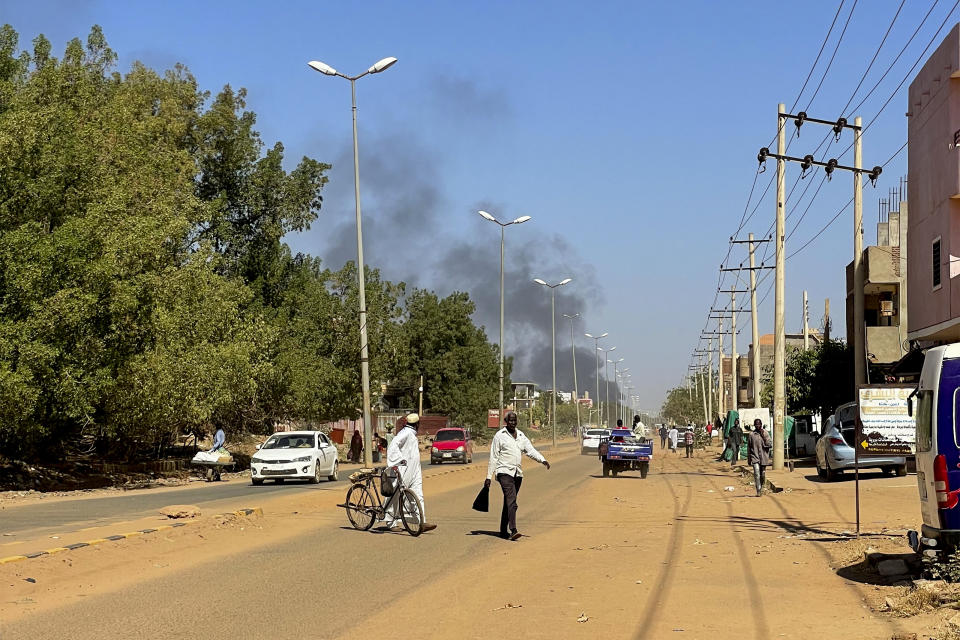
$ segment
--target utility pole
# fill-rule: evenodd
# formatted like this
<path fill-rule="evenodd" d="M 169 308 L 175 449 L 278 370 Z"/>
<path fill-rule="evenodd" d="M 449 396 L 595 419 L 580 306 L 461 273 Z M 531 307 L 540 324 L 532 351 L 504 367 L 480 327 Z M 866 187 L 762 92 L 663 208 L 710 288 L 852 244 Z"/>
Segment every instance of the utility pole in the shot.
<path fill-rule="evenodd" d="M 746 290 L 731 289 L 729 290 L 720 290 L 721 293 L 731 293 L 731 308 L 730 312 L 731 324 L 731 400 L 729 406 L 730 410 L 734 411 L 738 410 L 738 366 L 738 357 L 736 343 L 736 317 L 737 313 L 736 304 L 736 293 L 744 293 L 749 292 Z M 721 269 L 721 271 L 726 270 L 740 270 L 738 269 Z"/>
<path fill-rule="evenodd" d="M 754 240 L 754 233 L 749 233 L 747 241 L 730 239 L 732 244 L 748 244 L 749 254 L 749 266 L 750 282 L 749 286 L 751 319 L 752 343 L 751 374 L 752 394 L 755 408 L 760 408 L 761 404 L 760 391 L 761 374 L 759 360 L 759 344 L 758 313 L 756 295 L 756 271 L 772 268 L 762 265 L 758 268 L 755 263 L 755 248 L 756 244 L 768 242 L 773 238 Z M 721 271 L 740 271 L 742 267 L 737 268 L 721 268 Z"/>
<path fill-rule="evenodd" d="M 699 359 L 698 378 L 698 386 L 701 396 L 704 413 L 704 426 L 710 421 L 710 419 L 708 411 L 707 400 L 704 388 L 704 376 L 703 372 L 702 355 Z"/>
<path fill-rule="evenodd" d="M 855 384 L 854 393 L 866 379 L 866 363 L 864 339 L 863 295 L 864 279 L 862 260 L 862 174 L 866 173 L 874 186 L 882 170 L 882 166 L 875 166 L 870 170 L 862 169 L 862 134 L 861 117 L 856 117 L 852 126 L 842 117 L 834 122 L 809 117 L 804 111 L 794 115 L 784 113 L 783 103 L 778 109 L 778 154 L 773 154 L 765 147 L 761 148 L 758 159 L 762 165 L 768 156 L 777 158 L 778 197 L 777 210 L 777 306 L 775 346 L 774 469 L 782 469 L 782 433 L 778 434 L 778 427 L 782 432 L 783 406 L 777 407 L 777 398 L 783 401 L 783 366 L 785 341 L 783 337 L 782 296 L 782 279 L 783 244 L 782 231 L 784 203 L 782 199 L 785 160 L 800 162 L 804 173 L 814 165 L 824 167 L 828 180 L 837 168 L 854 173 L 854 252 L 853 269 L 854 291 L 854 309 L 853 328 Z M 793 119 L 798 129 L 805 122 L 812 122 L 831 126 L 838 139 L 844 129 L 852 129 L 854 136 L 854 166 L 842 166 L 835 157 L 825 162 L 817 161 L 810 153 L 802 158 L 785 155 L 785 140 L 784 127 L 788 119 Z M 776 372 L 779 366 L 780 372 L 779 379 Z M 780 340 L 778 348 L 776 339 Z"/>
<path fill-rule="evenodd" d="M 713 367 L 713 337 L 711 336 L 709 340 L 707 364 L 708 372 L 708 384 L 707 403 L 709 419 L 713 420 L 713 405 L 712 401 L 713 393 L 712 371 Z"/>
<path fill-rule="evenodd" d="M 726 405 L 725 390 L 724 373 L 722 369 L 724 356 L 723 349 L 723 321 L 722 317 L 718 317 L 718 382 L 718 406 L 720 413 L 724 420 L 726 419 Z"/>
<path fill-rule="evenodd" d="M 830 338 L 830 302 L 829 298 L 825 298 L 824 325 L 824 340 L 829 342 Z"/>
<path fill-rule="evenodd" d="M 854 290 L 854 319 L 853 317 L 855 375 L 853 397 L 857 399 L 859 386 L 866 383 L 866 366 L 864 312 L 864 272 L 862 262 L 862 239 L 863 235 L 862 218 L 862 178 L 859 171 L 854 171 L 854 249 L 853 268 Z M 854 121 L 854 167 L 860 168 L 862 164 L 862 138 L 861 119 L 858 115 Z"/>
<path fill-rule="evenodd" d="M 423 415 L 423 402 L 424 380 L 423 376 L 421 373 L 418 391 L 419 392 L 418 415 Z"/>
<path fill-rule="evenodd" d="M 807 292 L 805 289 L 803 292 L 803 337 L 804 351 L 809 350 L 809 341 L 808 318 L 808 303 Z"/>
<path fill-rule="evenodd" d="M 781 102 L 778 106 L 777 128 L 778 132 L 778 153 L 776 178 L 777 188 L 775 245 L 776 249 L 774 345 L 774 371 L 773 470 L 782 470 L 784 465 L 784 433 L 785 393 L 785 337 L 784 314 L 785 272 L 785 161 L 782 157 L 786 154 L 785 143 L 785 105 Z"/>

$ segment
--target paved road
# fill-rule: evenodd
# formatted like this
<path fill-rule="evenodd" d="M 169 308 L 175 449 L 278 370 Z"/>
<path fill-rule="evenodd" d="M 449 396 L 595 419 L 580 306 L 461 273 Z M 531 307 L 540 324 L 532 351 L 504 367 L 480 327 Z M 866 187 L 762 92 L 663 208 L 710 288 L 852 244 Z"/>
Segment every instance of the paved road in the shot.
<path fill-rule="evenodd" d="M 24 539 L 59 532 L 129 520 L 156 514 L 157 510 L 172 504 L 191 504 L 199 506 L 206 512 L 214 512 L 243 498 L 249 498 L 251 507 L 260 500 L 296 492 L 332 491 L 344 492 L 345 482 L 322 482 L 316 485 L 301 481 L 290 481 L 280 484 L 269 482 L 259 486 L 252 486 L 248 478 L 233 478 L 228 481 L 217 483 L 197 483 L 173 489 L 138 490 L 118 495 L 72 500 L 62 500 L 17 506 L 3 510 L 0 520 L 0 533 L 14 534 L 13 539 Z M 343 465 L 340 475 L 343 479 L 359 466 Z M 477 452 L 474 457 L 474 463 L 486 463 L 489 454 Z M 428 461 L 423 463 L 425 470 L 446 468 L 451 465 L 430 466 Z M 551 445 L 538 447 L 544 451 L 550 451 Z M 573 444 L 560 444 L 561 450 Z"/>

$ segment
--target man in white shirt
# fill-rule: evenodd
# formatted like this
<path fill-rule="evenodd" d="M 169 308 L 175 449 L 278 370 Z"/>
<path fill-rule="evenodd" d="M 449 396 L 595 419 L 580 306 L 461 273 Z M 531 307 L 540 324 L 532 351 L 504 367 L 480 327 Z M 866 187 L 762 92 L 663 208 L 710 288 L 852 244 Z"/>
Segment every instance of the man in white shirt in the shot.
<path fill-rule="evenodd" d="M 672 425 L 669 430 L 668 433 L 669 449 L 675 453 L 677 452 L 677 448 L 679 432 L 675 425 Z"/>
<path fill-rule="evenodd" d="M 521 536 L 516 527 L 517 497 L 523 478 L 521 466 L 522 453 L 549 468 L 550 464 L 533 446 L 529 439 L 517 429 L 517 413 L 510 411 L 506 413 L 504 421 L 506 426 L 500 429 L 494 437 L 491 446 L 487 476 L 485 482 L 486 487 L 490 486 L 492 478 L 496 478 L 501 487 L 504 497 L 500 526 L 501 537 L 517 541 Z"/>
<path fill-rule="evenodd" d="M 419 445 L 417 430 L 419 426 L 419 414 L 411 413 L 406 418 L 406 424 L 392 440 L 388 446 L 387 453 L 387 467 L 397 466 L 402 477 L 404 486 L 412 490 L 419 499 L 421 504 L 424 532 L 435 529 L 437 525 L 426 522 L 425 509 L 425 504 L 423 495 Z M 391 500 L 385 517 L 387 526 L 393 530 L 401 527 L 395 507 L 396 502 Z M 404 459 L 407 465 L 399 466 Z"/>

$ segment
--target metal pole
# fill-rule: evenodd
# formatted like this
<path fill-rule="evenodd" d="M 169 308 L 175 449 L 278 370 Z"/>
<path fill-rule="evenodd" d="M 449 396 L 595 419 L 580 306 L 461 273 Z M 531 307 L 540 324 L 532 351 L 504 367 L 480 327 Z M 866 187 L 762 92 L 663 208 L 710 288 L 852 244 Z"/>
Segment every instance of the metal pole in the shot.
<path fill-rule="evenodd" d="M 555 289 L 551 287 L 551 316 L 552 338 L 552 414 L 553 446 L 555 451 L 557 446 L 556 425 L 556 399 L 557 395 L 556 376 L 556 350 L 555 327 Z"/>
<path fill-rule="evenodd" d="M 704 426 L 710 421 L 710 419 L 708 411 L 706 395 L 704 392 L 704 380 L 702 368 L 702 357 L 701 359 L 701 368 L 698 374 L 698 388 L 700 393 L 703 406 L 704 414 Z"/>
<path fill-rule="evenodd" d="M 370 391 L 368 342 L 367 331 L 367 315 L 365 295 L 365 274 L 363 250 L 359 174 L 357 120 L 357 107 L 356 102 L 355 79 L 350 79 L 352 103 L 353 140 L 356 230 L 357 235 L 359 306 L 361 378 L 362 378 L 362 399 L 364 450 L 364 463 L 366 467 L 372 467 L 372 433 Z"/>
<path fill-rule="evenodd" d="M 595 338 L 596 371 L 596 396 L 594 402 L 597 406 L 598 412 L 598 427 L 600 422 L 600 415 L 599 410 L 600 406 L 599 395 L 599 346 L 598 347 L 599 338 Z"/>
<path fill-rule="evenodd" d="M 576 429 L 577 427 L 578 433 L 581 427 L 581 423 L 579 405 L 579 395 L 577 377 L 575 352 L 574 335 L 573 320 L 579 314 L 574 314 L 573 316 L 569 316 L 571 333 L 571 350 L 573 367 L 574 385 L 574 398 L 576 410 L 577 422 Z"/>
<path fill-rule="evenodd" d="M 785 395 L 785 335 L 784 312 L 785 274 L 785 162 L 782 158 L 785 153 L 785 121 L 783 117 L 785 110 L 784 103 L 779 103 L 777 123 L 778 131 L 778 150 L 777 171 L 776 236 L 775 309 L 774 335 L 774 365 L 773 470 L 782 470 L 784 465 L 784 433 Z"/>
<path fill-rule="evenodd" d="M 734 290 L 731 290 L 731 391 L 731 408 L 734 412 L 738 410 L 738 358 L 736 342 L 737 331 L 736 326 L 736 294 Z"/>
<path fill-rule="evenodd" d="M 504 399 L 504 256 L 505 234 L 505 226 L 500 223 L 501 234 L 500 257 L 500 312 L 499 335 L 499 367 L 498 422 L 503 425 Z"/>
<path fill-rule="evenodd" d="M 607 356 L 607 352 L 605 350 L 605 365 L 604 369 L 605 379 L 605 412 L 603 418 L 608 428 L 610 426 L 609 411 L 609 373 Z"/>
<path fill-rule="evenodd" d="M 863 234 L 862 221 L 862 177 L 859 171 L 854 171 L 854 254 L 853 263 L 854 297 L 853 337 L 854 345 L 855 376 L 853 393 L 853 397 L 857 397 L 859 386 L 866 383 L 866 362 L 864 332 L 864 277 L 862 261 L 862 238 Z M 854 167 L 860 168 L 862 163 L 862 143 L 861 118 L 856 116 L 854 123 Z"/>
<path fill-rule="evenodd" d="M 423 413 L 423 402 L 424 380 L 423 375 L 420 376 L 419 393 L 419 410 L 418 412 L 422 417 Z"/>
<path fill-rule="evenodd" d="M 752 377 L 754 408 L 761 408 L 761 375 L 759 361 L 759 340 L 756 292 L 755 258 L 753 241 L 754 237 L 751 232 L 748 237 L 750 242 L 749 243 L 750 285 L 751 297 L 751 323 L 753 348 L 752 355 Z"/>

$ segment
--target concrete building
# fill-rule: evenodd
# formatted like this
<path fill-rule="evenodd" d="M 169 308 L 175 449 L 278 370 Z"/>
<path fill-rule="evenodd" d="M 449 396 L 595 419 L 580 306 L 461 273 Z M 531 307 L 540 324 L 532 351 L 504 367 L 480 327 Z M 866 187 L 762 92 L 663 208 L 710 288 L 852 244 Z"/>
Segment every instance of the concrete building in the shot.
<path fill-rule="evenodd" d="M 759 341 L 759 359 L 760 369 L 759 374 L 752 371 L 754 345 L 750 343 L 747 354 L 738 356 L 737 381 L 738 405 L 744 407 L 752 407 L 754 403 L 754 393 L 762 392 L 763 381 L 772 375 L 774 363 L 774 334 L 761 334 Z M 797 333 L 789 333 L 785 334 L 786 342 L 786 350 L 797 349 L 802 349 L 804 344 L 804 337 L 802 331 Z M 811 329 L 808 334 L 810 348 L 815 348 L 823 341 L 823 337 L 818 330 Z M 729 373 L 729 356 L 726 360 L 725 372 Z"/>
<path fill-rule="evenodd" d="M 900 188 L 893 190 L 889 199 L 881 201 L 881 216 L 877 226 L 877 245 L 865 247 L 862 257 L 864 271 L 864 303 L 865 349 L 871 373 L 875 374 L 896 362 L 906 353 L 907 328 L 907 227 L 908 223 L 907 204 L 901 197 L 903 180 Z M 848 345 L 852 343 L 854 328 L 853 324 L 854 304 L 853 265 L 852 260 L 846 267 L 846 333 Z M 877 380 L 876 375 L 869 375 L 868 379 Z"/>
<path fill-rule="evenodd" d="M 910 206 L 907 239 L 909 262 L 907 281 L 909 287 L 907 333 L 909 341 L 937 342 L 960 341 L 960 257 L 960 220 L 960 25 L 956 24 L 917 74 L 909 88 L 908 121 L 908 164 L 909 168 L 908 199 Z"/>

